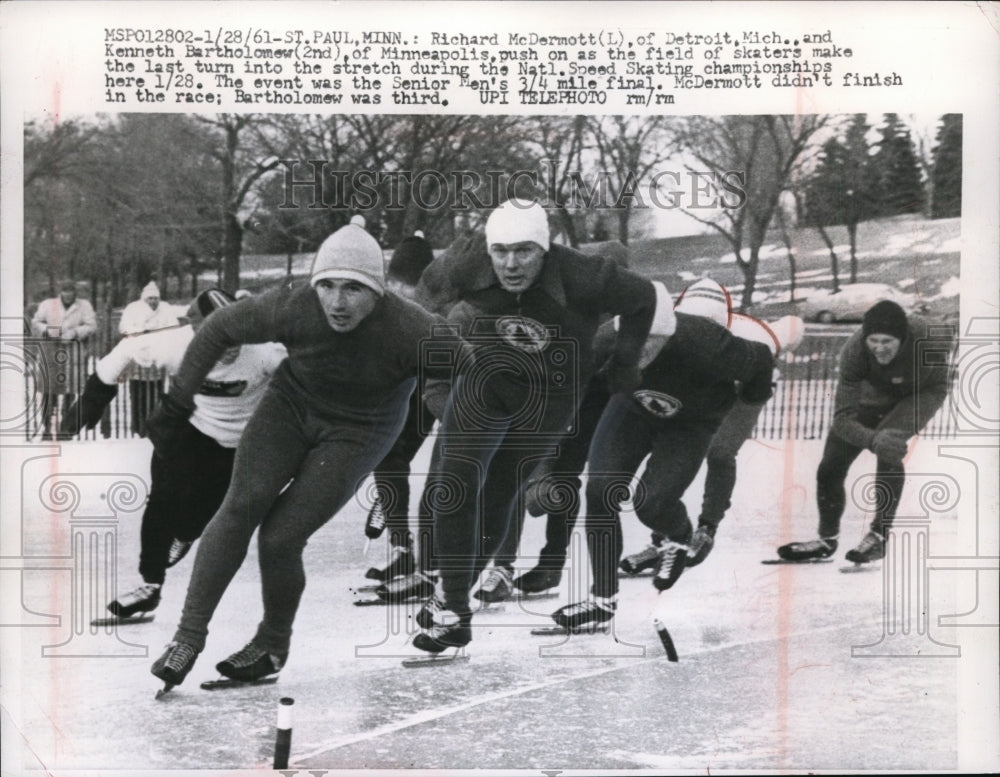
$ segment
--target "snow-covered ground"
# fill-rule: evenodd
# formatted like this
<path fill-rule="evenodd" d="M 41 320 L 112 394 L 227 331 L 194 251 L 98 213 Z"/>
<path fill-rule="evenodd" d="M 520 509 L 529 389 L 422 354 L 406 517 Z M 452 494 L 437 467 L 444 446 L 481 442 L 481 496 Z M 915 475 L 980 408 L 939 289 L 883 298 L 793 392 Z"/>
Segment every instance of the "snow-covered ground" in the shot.
<path fill-rule="evenodd" d="M 143 482 L 148 478 L 149 443 L 78 442 L 56 446 L 3 447 L 3 487 L 21 493 L 20 522 L 4 516 L 3 774 L 133 774 L 196 771 L 231 774 L 271 767 L 279 697 L 295 699 L 290 773 L 322 774 L 324 770 L 528 770 L 675 773 L 679 770 L 910 770 L 940 772 L 970 768 L 996 752 L 997 602 L 995 485 L 976 473 L 996 472 L 996 450 L 921 440 L 911 451 L 893 558 L 869 573 L 841 574 L 842 557 L 866 532 L 866 506 L 852 504 L 845 515 L 836 563 L 803 566 L 764 566 L 780 542 L 815 536 L 814 475 L 823 442 L 748 442 L 741 452 L 734 504 L 704 565 L 687 570 L 673 589 L 659 596 L 645 577 L 622 579 L 614 636 L 560 638 L 529 636 L 529 627 L 549 624 L 549 612 L 587 591 L 585 546 L 579 533 L 557 598 L 499 605 L 476 615 L 468 664 L 405 670 L 415 608 L 353 607 L 366 568 L 385 557 L 382 539 L 364 557 L 363 506 L 353 502 L 316 534 L 306 550 L 308 586 L 297 619 L 290 659 L 277 684 L 214 692 L 199 690 L 199 682 L 215 677 L 214 664 L 250 639 L 260 615 L 259 579 L 254 548 L 217 610 L 206 649 L 186 682 L 156 702 L 159 683 L 148 671 L 177 625 L 194 553 L 170 571 L 155 622 L 106 630 L 88 627 L 112 593 L 135 585 Z M 543 537 L 544 520 L 528 518 L 519 566 L 528 567 Z M 656 616 L 666 624 L 680 653 L 679 663 L 668 662 L 651 623 Z M 639 549 L 647 537 L 632 513 L 623 516 L 626 553 Z M 874 458 L 865 453 L 852 471 L 848 492 L 860 496 Z M 701 475 L 685 499 L 694 516 L 701 501 Z M 137 475 L 131 499 L 113 487 Z M 413 471 L 426 471 L 429 447 L 423 447 Z"/>

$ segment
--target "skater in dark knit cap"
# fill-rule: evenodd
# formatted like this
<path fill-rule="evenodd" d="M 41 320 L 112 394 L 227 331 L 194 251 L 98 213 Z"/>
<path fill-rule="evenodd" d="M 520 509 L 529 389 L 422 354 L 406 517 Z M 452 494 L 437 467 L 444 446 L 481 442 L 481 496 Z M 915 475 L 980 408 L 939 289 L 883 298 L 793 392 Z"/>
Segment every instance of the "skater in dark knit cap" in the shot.
<path fill-rule="evenodd" d="M 596 367 L 591 345 L 602 314 L 621 314 L 618 345 L 604 367 L 612 383 L 625 388 L 637 380 L 636 362 L 652 322 L 656 298 L 651 282 L 605 258 L 588 256 L 550 242 L 547 216 L 540 204 L 511 199 L 495 210 L 486 222 L 486 252 L 440 273 L 453 299 L 462 300 L 449 314 L 476 353 L 476 371 L 458 377 L 450 393 L 436 444 L 441 458 L 433 477 L 455 485 L 456 503 L 434 511 L 435 556 L 441 573 L 438 589 L 417 616 L 424 631 L 413 640 L 417 648 L 433 652 L 466 645 L 471 639 L 470 592 L 483 560 L 494 556 L 511 526 L 527 476 L 539 461 L 555 453 L 558 442 L 577 407 L 581 391 Z"/>
<path fill-rule="evenodd" d="M 875 489 L 880 496 L 870 528 L 857 547 L 847 552 L 846 559 L 859 564 L 881 559 L 885 554 L 885 542 L 899 503 L 905 476 L 904 461 L 910 440 L 940 408 L 948 392 L 948 360 L 922 358 L 918 347 L 933 342 L 927 321 L 917 315 L 908 318 L 901 306 L 885 299 L 865 312 L 861 329 L 851 336 L 841 351 L 833 420 L 817 472 L 818 539 L 790 543 L 777 548 L 778 556 L 789 561 L 806 561 L 831 557 L 837 549 L 841 518 L 846 504 L 845 480 L 851 465 L 861 452 L 868 449 L 877 456 Z M 948 347 L 946 339 L 936 338 L 938 353 Z"/>
<path fill-rule="evenodd" d="M 271 342 L 230 349 L 219 359 L 193 397 L 195 407 L 186 425 L 180 429 L 177 445 L 167 459 L 154 451 L 150 464 L 151 482 L 149 498 L 142 518 L 139 569 L 143 584 L 119 596 L 106 607 L 115 618 L 124 619 L 154 611 L 159 604 L 167 570 L 183 558 L 221 504 L 229 486 L 235 450 L 241 434 L 275 370 L 287 354 L 282 346 Z M 81 426 L 94 429 L 106 407 L 117 394 L 118 382 L 133 364 L 164 369 L 173 377 L 194 334 L 211 313 L 236 302 L 232 296 L 219 288 L 202 292 L 191 304 L 186 315 L 189 326 L 123 338 L 115 348 L 99 361 L 77 405 L 68 413 L 62 429 L 67 436 L 77 433 Z"/>
<path fill-rule="evenodd" d="M 171 686 L 182 682 L 205 644 L 209 622 L 227 586 L 243 562 L 253 533 L 257 530 L 264 615 L 251 642 L 216 666 L 222 675 L 238 680 L 253 680 L 276 673 L 287 659 L 295 616 L 305 584 L 302 554 L 309 537 L 338 512 L 388 451 L 400 432 L 418 372 L 422 344 L 442 320 L 385 289 L 382 249 L 362 226 L 352 222 L 326 239 L 314 259 L 309 286 L 282 286 L 215 313 L 194 337 L 168 393 L 150 420 L 149 435 L 157 449 L 167 456 L 193 407 L 192 397 L 213 364 L 226 349 L 244 343 L 276 341 L 289 351 L 244 431 L 235 456 L 233 479 L 222 505 L 205 530 L 198 549 L 181 619 L 171 644 L 153 666 L 152 673 Z M 452 337 L 439 344 L 458 362 L 461 341 Z"/>
<path fill-rule="evenodd" d="M 411 462 L 424 443 L 434 423 L 434 416 L 426 407 L 422 392 L 417 390 L 411 396 L 405 425 L 390 451 L 374 470 L 375 500 L 365 526 L 366 535 L 372 540 L 388 530 L 387 559 L 383 566 L 370 568 L 365 577 L 383 582 L 414 573 L 417 567 L 415 557 L 413 537 L 409 524 L 410 489 L 409 484 Z M 412 299 L 423 271 L 434 259 L 433 249 L 422 232 L 418 231 L 401 242 L 394 252 L 387 269 L 387 288 L 400 296 Z M 421 552 L 429 554 L 429 548 L 424 547 Z M 429 516 L 425 516 L 423 523 L 429 523 Z"/>

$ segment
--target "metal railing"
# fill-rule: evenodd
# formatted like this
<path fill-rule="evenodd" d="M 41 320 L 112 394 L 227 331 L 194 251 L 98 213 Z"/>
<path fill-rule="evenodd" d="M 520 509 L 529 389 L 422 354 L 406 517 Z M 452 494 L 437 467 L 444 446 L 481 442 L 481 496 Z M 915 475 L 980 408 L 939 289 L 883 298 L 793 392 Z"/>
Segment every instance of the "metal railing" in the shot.
<path fill-rule="evenodd" d="M 785 439 L 806 440 L 823 438 L 831 423 L 840 351 L 853 329 L 819 328 L 809 330 L 795 353 L 784 356 L 773 398 L 764 407 L 753 434 L 758 439 Z M 25 398 L 27 413 L 26 437 L 30 440 L 45 434 L 42 412 L 45 403 L 43 385 L 53 388 L 53 405 L 48 433 L 53 435 L 69 405 L 69 396 L 79 396 L 88 377 L 94 371 L 99 353 L 106 353 L 113 344 L 99 337 L 89 344 L 34 341 L 25 345 L 28 351 L 33 346 L 38 355 L 29 361 L 35 368 L 29 368 L 25 383 Z M 160 388 L 169 389 L 169 378 L 162 369 L 144 369 L 133 367 L 119 385 L 118 393 L 105 412 L 99 425 L 94 430 L 83 430 L 74 439 L 128 439 L 143 436 L 142 421 L 152 410 L 160 396 Z M 953 437 L 957 429 L 957 414 L 952 391 L 942 407 L 922 431 L 922 437 L 940 439 Z M 137 390 L 139 381 L 143 381 L 142 390 Z"/>

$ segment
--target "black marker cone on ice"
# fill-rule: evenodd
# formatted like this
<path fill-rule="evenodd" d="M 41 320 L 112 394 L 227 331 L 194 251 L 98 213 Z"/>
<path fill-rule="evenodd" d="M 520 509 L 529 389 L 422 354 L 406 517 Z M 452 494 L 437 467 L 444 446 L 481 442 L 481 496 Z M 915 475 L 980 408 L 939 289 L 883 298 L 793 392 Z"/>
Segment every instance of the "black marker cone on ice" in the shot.
<path fill-rule="evenodd" d="M 668 660 L 674 662 L 678 662 L 678 655 L 670 635 L 664 624 L 658 618 L 654 620 L 654 626 L 666 653 Z"/>
<path fill-rule="evenodd" d="M 274 752 L 273 769 L 285 769 L 288 765 L 292 732 L 292 707 L 294 700 L 289 697 L 282 697 L 279 702 L 277 720 L 277 731 Z"/>

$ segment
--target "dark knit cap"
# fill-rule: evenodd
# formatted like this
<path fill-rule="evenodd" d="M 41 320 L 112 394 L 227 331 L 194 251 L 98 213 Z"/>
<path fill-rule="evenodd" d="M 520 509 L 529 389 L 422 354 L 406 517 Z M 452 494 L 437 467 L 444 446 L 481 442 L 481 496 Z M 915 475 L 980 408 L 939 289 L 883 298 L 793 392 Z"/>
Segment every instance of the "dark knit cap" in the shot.
<path fill-rule="evenodd" d="M 202 292 L 193 300 L 187 311 L 187 317 L 190 323 L 194 323 L 208 317 L 214 311 L 236 302 L 235 297 L 220 288 L 213 288 Z"/>
<path fill-rule="evenodd" d="M 416 286 L 425 268 L 433 261 L 434 257 L 431 246 L 419 230 L 412 236 L 404 239 L 395 250 L 389 264 L 387 276 L 410 286 Z"/>
<path fill-rule="evenodd" d="M 884 300 L 877 303 L 864 314 L 862 332 L 864 337 L 874 334 L 883 334 L 890 335 L 900 340 L 905 340 L 909 330 L 908 320 L 905 311 L 896 303 L 888 300 Z"/>

